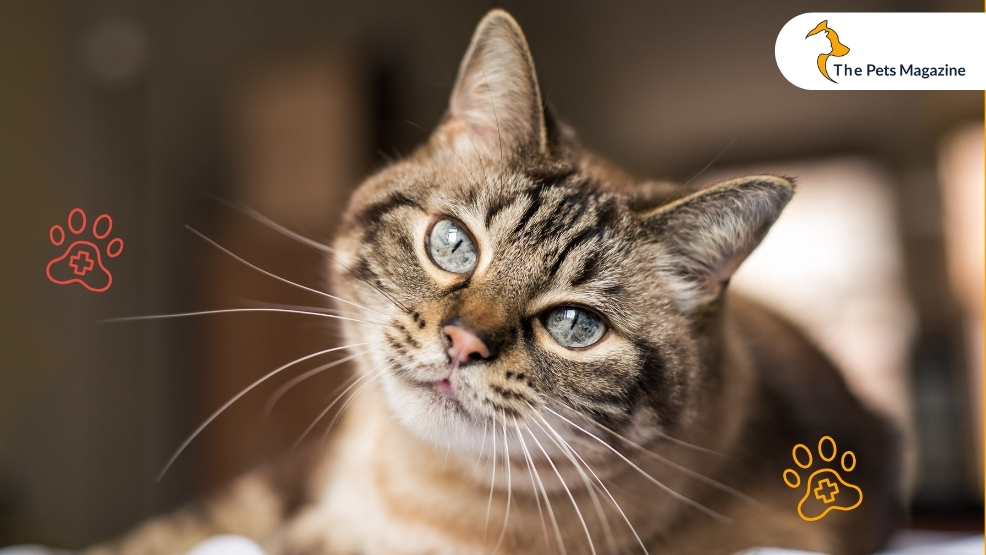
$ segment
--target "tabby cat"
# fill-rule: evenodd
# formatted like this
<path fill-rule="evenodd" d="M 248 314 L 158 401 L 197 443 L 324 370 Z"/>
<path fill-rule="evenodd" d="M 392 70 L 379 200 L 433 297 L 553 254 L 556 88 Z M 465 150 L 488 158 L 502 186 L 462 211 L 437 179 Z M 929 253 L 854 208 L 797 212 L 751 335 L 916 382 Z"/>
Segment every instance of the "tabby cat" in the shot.
<path fill-rule="evenodd" d="M 754 546 L 776 546 L 832 553 L 868 553 L 882 545 L 900 509 L 898 441 L 890 426 L 859 403 L 831 363 L 792 326 L 754 304 L 725 292 L 729 278 L 765 235 L 796 189 L 790 179 L 767 175 L 740 178 L 697 191 L 632 179 L 580 148 L 573 133 L 545 108 L 525 38 L 511 15 L 494 9 L 480 23 L 460 68 L 446 115 L 425 145 L 370 177 L 355 193 L 330 254 L 330 272 L 349 343 L 367 345 L 358 359 L 358 391 L 333 442 L 282 464 L 249 473 L 209 500 L 149 522 L 119 541 L 93 548 L 90 553 L 177 553 L 214 534 L 234 532 L 254 539 L 272 554 L 545 554 L 632 553 L 729 554 Z M 798 515 L 809 473 L 830 458 L 820 453 L 805 471 L 791 459 L 795 444 L 832 452 L 837 442 L 839 453 L 852 451 L 854 468 L 843 477 L 861 490 L 860 506 L 809 522 Z M 799 488 L 788 487 L 788 468 L 799 474 Z"/>

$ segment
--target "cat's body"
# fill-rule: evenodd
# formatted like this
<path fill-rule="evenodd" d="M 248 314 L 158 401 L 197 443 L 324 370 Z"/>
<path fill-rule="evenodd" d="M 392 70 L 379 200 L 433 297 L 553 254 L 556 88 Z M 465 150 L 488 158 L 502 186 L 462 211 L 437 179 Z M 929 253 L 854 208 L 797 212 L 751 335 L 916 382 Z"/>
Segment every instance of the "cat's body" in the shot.
<path fill-rule="evenodd" d="M 273 553 L 339 554 L 630 553 L 725 554 L 761 544 L 835 553 L 863 553 L 878 547 L 892 527 L 899 509 L 897 444 L 890 428 L 855 399 L 832 364 L 793 328 L 756 305 L 724 293 L 730 275 L 762 238 L 794 190 L 789 180 L 768 176 L 744 178 L 690 194 L 656 183 L 637 183 L 578 148 L 572 134 L 545 113 L 524 38 L 510 16 L 495 10 L 481 24 L 462 65 L 448 114 L 426 147 L 370 178 L 355 194 L 331 256 L 334 290 L 354 319 L 343 327 L 351 344 L 372 344 L 359 359 L 360 388 L 333 443 L 277 468 L 258 470 L 196 507 L 150 522 L 126 538 L 95 552 L 173 553 L 215 533 L 238 533 L 254 538 Z M 811 471 L 838 465 L 840 458 L 825 464 L 820 453 L 805 471 L 791 459 L 793 446 L 804 443 L 814 455 L 823 435 L 855 455 L 845 478 L 862 491 L 862 504 L 810 522 L 798 515 Z M 799 487 L 785 486 L 786 468 L 799 473 Z"/>

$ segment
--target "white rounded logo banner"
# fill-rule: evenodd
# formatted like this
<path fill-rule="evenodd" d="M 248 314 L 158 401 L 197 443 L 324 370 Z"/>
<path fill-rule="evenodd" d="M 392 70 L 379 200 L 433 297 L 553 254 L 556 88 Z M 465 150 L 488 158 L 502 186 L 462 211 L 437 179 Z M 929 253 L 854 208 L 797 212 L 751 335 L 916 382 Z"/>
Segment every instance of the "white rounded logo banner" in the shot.
<path fill-rule="evenodd" d="M 775 43 L 775 57 L 780 71 L 788 81 L 801 88 L 813 90 L 986 90 L 986 13 L 819 13 L 802 14 L 792 19 L 781 30 Z"/>

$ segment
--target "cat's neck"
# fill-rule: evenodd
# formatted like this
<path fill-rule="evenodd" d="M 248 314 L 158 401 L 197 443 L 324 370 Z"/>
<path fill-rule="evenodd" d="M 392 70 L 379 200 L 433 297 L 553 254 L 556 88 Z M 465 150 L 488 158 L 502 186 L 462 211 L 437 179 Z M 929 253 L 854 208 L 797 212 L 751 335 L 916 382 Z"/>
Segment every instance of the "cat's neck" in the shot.
<path fill-rule="evenodd" d="M 664 527 L 676 520 L 682 505 L 624 461 L 615 457 L 590 460 L 591 472 L 582 467 L 577 471 L 572 459 L 556 453 L 547 462 L 532 438 L 527 438 L 528 456 L 511 453 L 511 464 L 505 466 L 502 442 L 493 458 L 488 442 L 486 453 L 463 453 L 437 445 L 414 434 L 399 422 L 386 406 L 380 391 L 368 389 L 348 408 L 345 429 L 340 435 L 337 458 L 327 492 L 334 494 L 335 514 L 359 527 L 359 519 L 383 519 L 396 530 L 409 523 L 459 540 L 455 553 L 490 553 L 498 541 L 514 547 L 507 551 L 521 553 L 549 553 L 559 534 L 567 546 L 585 544 L 586 527 L 599 542 L 609 535 L 620 548 L 631 549 L 638 541 L 625 522 L 629 519 L 640 536 L 653 537 L 662 533 Z M 685 491 L 681 473 L 653 460 L 627 453 L 638 468 L 678 491 Z M 650 508 L 632 501 L 632 492 L 649 491 L 658 502 Z M 595 486 L 601 477 L 608 489 Z M 421 553 L 435 546 L 422 545 Z M 338 495 L 352 488 L 352 494 Z M 352 484 L 365 486 L 358 491 Z"/>

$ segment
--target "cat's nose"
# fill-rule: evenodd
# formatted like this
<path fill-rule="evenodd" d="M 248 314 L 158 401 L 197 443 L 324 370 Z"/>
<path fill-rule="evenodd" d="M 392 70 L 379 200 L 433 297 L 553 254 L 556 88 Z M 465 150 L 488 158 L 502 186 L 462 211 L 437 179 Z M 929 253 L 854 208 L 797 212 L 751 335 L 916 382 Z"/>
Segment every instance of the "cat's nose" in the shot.
<path fill-rule="evenodd" d="M 473 362 L 492 358 L 495 354 L 488 342 L 483 340 L 478 334 L 462 326 L 449 324 L 442 327 L 442 332 L 445 336 L 449 347 L 447 351 L 451 362 L 460 366 Z"/>

